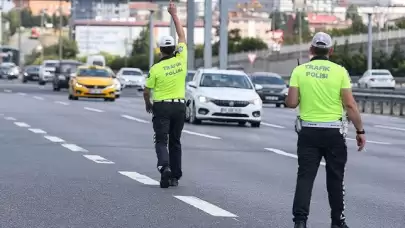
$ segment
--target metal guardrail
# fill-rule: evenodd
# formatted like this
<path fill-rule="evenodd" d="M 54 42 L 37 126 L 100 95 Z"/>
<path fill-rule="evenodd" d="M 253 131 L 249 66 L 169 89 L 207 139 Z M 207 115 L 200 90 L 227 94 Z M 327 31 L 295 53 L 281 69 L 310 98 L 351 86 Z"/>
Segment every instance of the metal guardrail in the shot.
<path fill-rule="evenodd" d="M 405 28 L 400 30 L 395 30 L 383 32 L 375 33 L 372 34 L 372 39 L 375 41 L 385 40 L 398 39 L 405 38 Z M 344 45 L 347 39 L 350 44 L 367 43 L 368 41 L 368 34 L 360 34 L 358 35 L 354 35 L 337 37 L 333 37 L 334 42 L 338 45 Z M 291 45 L 282 46 L 278 53 L 292 53 L 302 51 L 304 52 L 308 50 L 309 45 L 310 47 L 310 43 L 301 44 Z M 244 52 L 240 53 L 232 54 L 228 55 L 228 62 L 236 62 L 245 60 L 248 61 L 248 54 L 253 52 Z M 258 57 L 262 57 L 270 55 L 276 52 L 272 52 L 269 50 L 264 50 L 260 51 L 253 51 Z M 219 58 L 216 56 L 212 58 L 212 62 L 215 63 L 219 61 Z"/>
<path fill-rule="evenodd" d="M 387 94 L 366 93 L 354 92 L 353 94 L 358 104 L 360 111 L 364 113 L 372 113 L 389 115 L 398 116 L 404 116 L 405 98 L 405 92 L 403 92 L 403 95 Z"/>

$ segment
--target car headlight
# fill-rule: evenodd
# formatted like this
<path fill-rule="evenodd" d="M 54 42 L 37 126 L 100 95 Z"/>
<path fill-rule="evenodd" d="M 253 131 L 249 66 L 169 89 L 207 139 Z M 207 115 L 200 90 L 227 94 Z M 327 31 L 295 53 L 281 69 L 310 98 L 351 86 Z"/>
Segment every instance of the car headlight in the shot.
<path fill-rule="evenodd" d="M 203 103 L 207 103 L 210 102 L 211 99 L 207 97 L 203 96 L 199 96 L 198 98 L 199 102 Z"/>
<path fill-rule="evenodd" d="M 113 84 L 106 86 L 105 89 L 107 89 L 114 88 L 115 90 L 116 86 L 114 82 Z"/>
<path fill-rule="evenodd" d="M 84 86 L 76 82 L 75 85 L 75 87 L 82 87 Z"/>
<path fill-rule="evenodd" d="M 28 73 L 26 72 L 24 72 L 24 76 L 28 76 Z"/>
<path fill-rule="evenodd" d="M 283 93 L 286 97 L 288 94 L 288 88 L 286 88 L 282 91 L 282 95 Z"/>
<path fill-rule="evenodd" d="M 256 99 L 251 101 L 250 103 L 255 105 L 259 105 L 257 106 L 262 105 L 262 100 L 259 98 Z"/>

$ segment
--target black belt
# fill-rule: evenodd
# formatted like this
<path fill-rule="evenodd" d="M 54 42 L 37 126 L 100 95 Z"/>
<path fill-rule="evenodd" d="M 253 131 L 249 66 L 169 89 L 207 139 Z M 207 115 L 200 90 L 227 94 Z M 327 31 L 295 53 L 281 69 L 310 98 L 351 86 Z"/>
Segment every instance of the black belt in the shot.
<path fill-rule="evenodd" d="M 152 101 L 155 103 L 185 103 L 185 100 L 183 99 L 168 99 L 166 100 L 158 100 Z"/>

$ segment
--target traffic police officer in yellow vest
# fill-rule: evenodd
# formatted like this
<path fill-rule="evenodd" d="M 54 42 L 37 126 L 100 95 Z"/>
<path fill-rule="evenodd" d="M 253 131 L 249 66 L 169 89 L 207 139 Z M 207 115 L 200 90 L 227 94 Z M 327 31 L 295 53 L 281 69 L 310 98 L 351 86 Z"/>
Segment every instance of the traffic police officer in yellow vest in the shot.
<path fill-rule="evenodd" d="M 168 11 L 171 15 L 175 25 L 179 43 L 177 49 L 173 37 L 169 36 L 162 37 L 159 42 L 160 51 L 162 56 L 160 60 L 151 67 L 148 76 L 144 92 L 144 99 L 147 113 L 153 113 L 153 128 L 155 133 L 154 138 L 155 147 L 158 161 L 157 164 L 158 169 L 161 174 L 160 187 L 165 188 L 178 185 L 178 181 L 182 175 L 181 163 L 182 151 L 180 139 L 184 124 L 185 114 L 185 83 L 187 72 L 187 51 L 185 35 L 183 28 L 177 14 L 176 6 L 170 1 Z M 153 105 L 151 101 L 151 90 L 153 90 Z"/>
<path fill-rule="evenodd" d="M 356 128 L 358 150 L 361 151 L 365 145 L 365 133 L 357 106 L 352 94 L 349 74 L 345 68 L 330 61 L 329 57 L 333 50 L 333 44 L 330 35 L 319 31 L 313 38 L 310 49 L 313 58 L 307 63 L 298 66 L 293 70 L 290 80 L 289 92 L 285 102 L 289 108 L 296 108 L 299 104 L 299 118 L 297 122 L 298 140 L 297 144 L 298 170 L 293 209 L 295 228 L 306 228 L 306 224 L 309 213 L 310 203 L 313 185 L 322 157 L 326 160 L 327 188 L 331 210 L 331 228 L 348 228 L 345 221 L 344 210 L 344 174 L 347 157 L 347 147 L 343 132 L 342 114 L 344 115 L 343 105 L 349 118 Z"/>

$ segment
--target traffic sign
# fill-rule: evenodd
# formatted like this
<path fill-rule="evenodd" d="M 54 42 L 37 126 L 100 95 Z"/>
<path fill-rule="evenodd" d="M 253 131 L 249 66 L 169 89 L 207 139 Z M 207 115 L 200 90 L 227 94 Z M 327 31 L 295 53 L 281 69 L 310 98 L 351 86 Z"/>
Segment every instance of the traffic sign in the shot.
<path fill-rule="evenodd" d="M 251 64 L 253 64 L 256 58 L 256 54 L 250 53 L 249 55 L 248 53 L 248 58 Z"/>

